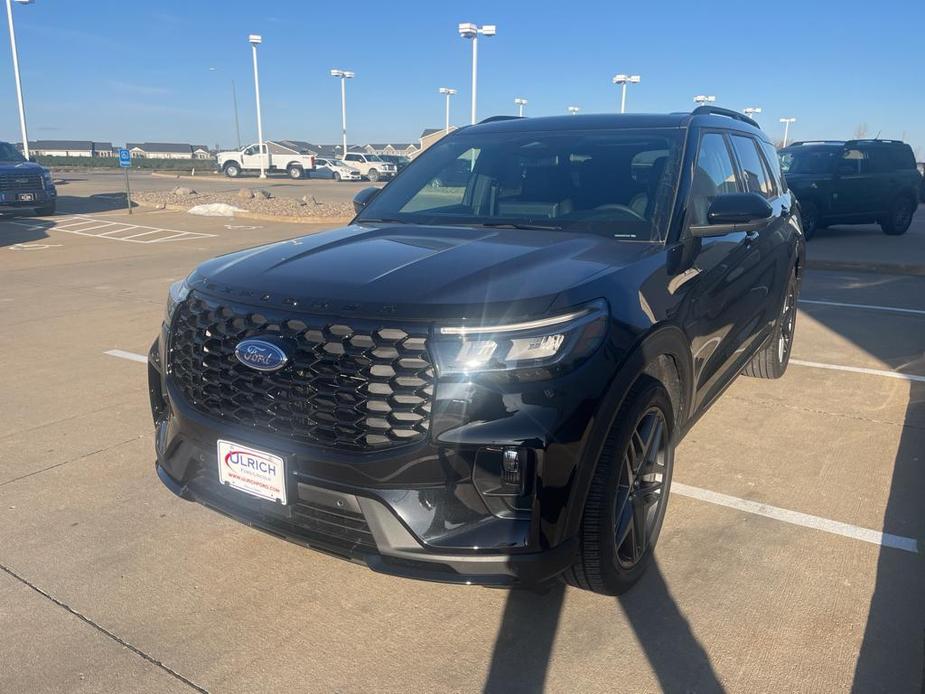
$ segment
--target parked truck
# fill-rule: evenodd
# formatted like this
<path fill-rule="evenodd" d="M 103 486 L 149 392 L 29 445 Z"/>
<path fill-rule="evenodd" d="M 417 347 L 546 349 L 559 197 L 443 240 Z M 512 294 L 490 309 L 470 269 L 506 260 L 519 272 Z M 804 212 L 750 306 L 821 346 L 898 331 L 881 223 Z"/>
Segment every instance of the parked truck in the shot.
<path fill-rule="evenodd" d="M 286 173 L 290 178 L 299 179 L 315 169 L 315 158 L 313 154 L 302 152 L 274 141 L 266 141 L 262 144 L 252 144 L 238 151 L 228 151 L 217 153 L 217 167 L 228 177 L 235 178 L 244 173 L 257 173 L 263 168 L 267 174 L 276 173 Z"/>

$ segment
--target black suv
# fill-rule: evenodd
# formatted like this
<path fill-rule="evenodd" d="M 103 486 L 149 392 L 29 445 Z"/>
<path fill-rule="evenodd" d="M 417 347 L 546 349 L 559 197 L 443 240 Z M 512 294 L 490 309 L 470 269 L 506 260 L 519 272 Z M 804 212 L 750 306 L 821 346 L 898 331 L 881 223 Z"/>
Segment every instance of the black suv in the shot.
<path fill-rule="evenodd" d="M 901 235 L 907 231 L 918 205 L 919 189 L 922 183 L 911 147 L 903 142 L 876 139 L 868 140 L 797 142 L 780 151 L 782 166 L 788 184 L 800 202 L 803 228 L 806 238 L 810 240 L 817 229 L 834 224 L 857 224 L 878 223 L 887 235 Z"/>
<path fill-rule="evenodd" d="M 456 131 L 424 152 L 390 184 L 358 193 L 356 219 L 344 228 L 236 252 L 206 262 L 170 289 L 164 324 L 148 358 L 158 475 L 170 490 L 292 541 L 364 562 L 377 571 L 432 580 L 501 585 L 539 582 L 557 577 L 600 593 L 619 594 L 639 578 L 652 557 L 668 501 L 676 443 L 740 373 L 777 379 L 788 365 L 805 252 L 798 211 L 779 170 L 775 149 L 752 120 L 731 111 L 704 106 L 689 114 L 496 118 Z"/>

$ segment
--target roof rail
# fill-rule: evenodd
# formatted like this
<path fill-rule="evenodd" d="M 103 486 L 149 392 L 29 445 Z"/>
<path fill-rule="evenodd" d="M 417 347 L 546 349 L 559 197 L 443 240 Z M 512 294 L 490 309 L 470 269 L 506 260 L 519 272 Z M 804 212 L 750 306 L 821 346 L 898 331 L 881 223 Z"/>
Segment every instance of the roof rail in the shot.
<path fill-rule="evenodd" d="M 828 144 L 835 145 L 843 145 L 847 142 L 843 140 L 811 140 L 809 141 L 799 141 L 790 143 L 787 147 L 810 145 Z"/>
<path fill-rule="evenodd" d="M 726 116 L 746 123 L 760 129 L 760 127 L 756 121 L 749 117 L 743 114 L 733 110 L 715 106 L 702 105 L 691 111 L 691 116 L 708 114 Z"/>
<path fill-rule="evenodd" d="M 847 140 L 845 144 L 849 144 L 853 145 L 863 143 L 871 143 L 894 144 L 905 144 L 902 140 L 897 140 L 874 138 L 860 138 L 856 139 Z"/>
<path fill-rule="evenodd" d="M 510 120 L 514 120 L 523 118 L 522 116 L 496 115 L 497 116 L 492 116 L 479 121 L 479 124 L 483 124 L 501 121 Z"/>

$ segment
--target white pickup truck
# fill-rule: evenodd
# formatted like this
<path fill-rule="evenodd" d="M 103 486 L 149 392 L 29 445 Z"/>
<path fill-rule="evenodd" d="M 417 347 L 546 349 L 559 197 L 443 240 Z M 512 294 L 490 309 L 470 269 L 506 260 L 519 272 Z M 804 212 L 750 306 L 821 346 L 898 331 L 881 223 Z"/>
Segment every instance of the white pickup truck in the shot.
<path fill-rule="evenodd" d="M 235 178 L 246 172 L 259 172 L 262 166 L 268 174 L 276 172 L 286 172 L 290 178 L 299 179 L 315 169 L 315 157 L 311 154 L 302 153 L 292 148 L 273 141 L 265 141 L 263 145 L 253 144 L 238 151 L 219 152 L 217 156 L 218 168 L 227 176 Z"/>

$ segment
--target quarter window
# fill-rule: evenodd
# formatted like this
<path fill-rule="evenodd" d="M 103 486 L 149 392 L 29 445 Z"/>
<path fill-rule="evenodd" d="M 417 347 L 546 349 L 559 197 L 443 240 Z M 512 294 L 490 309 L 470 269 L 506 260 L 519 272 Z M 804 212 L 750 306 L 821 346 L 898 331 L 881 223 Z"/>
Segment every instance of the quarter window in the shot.
<path fill-rule="evenodd" d="M 769 167 L 773 181 L 780 192 L 787 192 L 786 182 L 782 174 L 781 167 L 780 157 L 776 149 L 768 142 L 760 141 L 759 145 L 765 156 L 765 160 Z"/>
<path fill-rule="evenodd" d="M 770 199 L 774 194 L 768 174 L 763 165 L 754 140 L 752 138 L 733 135 L 731 140 L 739 162 L 745 181 L 745 187 L 748 192 L 756 192 Z"/>

